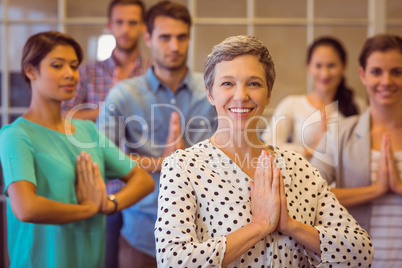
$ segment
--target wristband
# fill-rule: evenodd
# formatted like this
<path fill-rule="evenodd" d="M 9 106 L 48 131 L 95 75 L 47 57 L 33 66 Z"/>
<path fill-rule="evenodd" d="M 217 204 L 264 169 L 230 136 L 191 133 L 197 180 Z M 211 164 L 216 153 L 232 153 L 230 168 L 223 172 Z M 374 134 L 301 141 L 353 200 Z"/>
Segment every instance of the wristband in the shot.
<path fill-rule="evenodd" d="M 113 202 L 115 206 L 114 211 L 111 213 L 113 213 L 117 212 L 118 208 L 118 201 L 115 195 L 110 195 L 106 197 L 108 198 L 107 199 Z"/>

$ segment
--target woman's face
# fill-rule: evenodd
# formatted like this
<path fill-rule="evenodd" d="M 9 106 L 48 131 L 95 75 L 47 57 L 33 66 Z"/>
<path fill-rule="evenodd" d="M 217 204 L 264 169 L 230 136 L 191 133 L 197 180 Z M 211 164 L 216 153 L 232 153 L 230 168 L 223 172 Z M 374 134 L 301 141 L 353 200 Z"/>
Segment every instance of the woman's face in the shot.
<path fill-rule="evenodd" d="M 73 97 L 79 77 L 78 68 L 79 62 L 73 47 L 68 45 L 59 45 L 49 52 L 39 65 L 39 72 L 37 69 L 31 68 L 27 71 L 27 75 L 31 82 L 31 86 L 33 93 L 50 100 L 62 101 L 71 99 Z"/>
<path fill-rule="evenodd" d="M 345 71 L 345 65 L 343 64 L 339 55 L 331 46 L 323 45 L 315 48 L 311 56 L 310 61 L 307 66 L 307 69 L 313 80 L 313 85 L 314 91 L 317 91 L 321 93 L 335 93 L 344 75 Z"/>
<path fill-rule="evenodd" d="M 402 53 L 395 49 L 384 52 L 376 51 L 368 56 L 365 71 L 361 66 L 359 70 L 360 77 L 363 83 L 366 87 L 367 92 L 370 101 L 370 105 L 388 106 L 394 104 L 398 106 L 402 104 Z"/>
<path fill-rule="evenodd" d="M 243 130 L 247 128 L 255 128 L 257 122 L 256 117 L 260 116 L 263 112 L 270 99 L 268 95 L 268 90 L 265 71 L 262 65 L 255 55 L 244 55 L 237 57 L 230 61 L 222 61 L 215 66 L 215 73 L 213 87 L 210 91 L 207 91 L 208 98 L 211 104 L 216 107 L 217 113 L 220 118 L 219 123 L 219 128 L 226 127 L 235 130 Z"/>

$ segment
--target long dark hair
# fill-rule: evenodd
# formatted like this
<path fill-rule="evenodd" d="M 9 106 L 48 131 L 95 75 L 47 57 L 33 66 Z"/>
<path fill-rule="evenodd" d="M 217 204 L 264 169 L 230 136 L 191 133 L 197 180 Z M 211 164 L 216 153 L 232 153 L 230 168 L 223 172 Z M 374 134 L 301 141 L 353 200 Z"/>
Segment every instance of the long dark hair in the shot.
<path fill-rule="evenodd" d="M 353 100 L 353 96 L 354 94 L 353 90 L 346 86 L 346 81 L 345 77 L 342 77 L 341 81 L 337 88 L 334 98 L 334 101 L 338 101 L 338 108 L 341 113 L 345 116 L 350 116 L 358 114 L 358 110 L 356 105 Z M 315 40 L 309 48 L 307 56 L 307 64 L 309 64 L 311 60 L 312 55 L 316 48 L 320 46 L 329 46 L 333 48 L 337 52 L 342 63 L 346 66 L 347 59 L 347 55 L 345 50 L 343 46 L 339 41 L 332 37 L 322 37 Z"/>

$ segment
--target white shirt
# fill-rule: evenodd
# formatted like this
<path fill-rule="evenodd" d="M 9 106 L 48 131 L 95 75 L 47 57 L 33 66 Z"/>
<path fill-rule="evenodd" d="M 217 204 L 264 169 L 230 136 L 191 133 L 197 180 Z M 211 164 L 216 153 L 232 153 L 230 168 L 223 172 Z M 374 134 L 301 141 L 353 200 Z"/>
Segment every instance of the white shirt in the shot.
<path fill-rule="evenodd" d="M 220 267 L 226 250 L 226 236 L 249 223 L 252 218 L 250 206 L 250 177 L 246 174 L 225 154 L 206 140 L 185 150 L 179 150 L 164 160 L 160 181 L 160 190 L 158 202 L 158 215 L 155 227 L 155 231 L 158 267 Z M 319 232 L 321 252 L 321 257 L 309 250 L 292 238 L 275 231 L 267 236 L 228 266 L 231 267 L 309 267 L 313 265 L 317 267 L 347 267 L 349 262 L 351 267 L 368 267 L 374 254 L 369 236 L 338 202 L 333 194 L 328 190 L 326 181 L 322 179 L 316 169 L 312 168 L 308 162 L 298 154 L 275 148 L 276 165 L 281 168 L 287 197 L 289 214 L 298 221 L 315 227 Z"/>
<path fill-rule="evenodd" d="M 376 252 L 372 267 L 375 268 L 383 267 L 390 268 L 400 268 L 402 264 L 401 248 L 402 248 L 402 196 L 390 193 L 389 193 L 373 201 L 371 205 L 371 215 L 369 227 L 369 230 Z M 380 155 L 380 151 L 371 150 L 370 177 L 372 183 L 375 183 Z M 401 179 L 402 177 L 402 151 L 394 152 L 394 158 Z"/>
<path fill-rule="evenodd" d="M 321 132 L 321 116 L 320 111 L 310 104 L 306 95 L 292 95 L 283 99 L 276 108 L 269 127 L 267 127 L 261 135 L 261 139 L 267 144 L 275 146 L 279 146 L 299 153 L 304 154 L 304 149 L 309 147 L 314 150 L 317 141 Z M 331 124 L 345 117 L 337 110 L 336 102 L 326 106 L 327 127 L 330 127 Z M 359 113 L 364 112 L 368 105 L 359 97 L 355 97 L 355 102 L 358 108 Z"/>

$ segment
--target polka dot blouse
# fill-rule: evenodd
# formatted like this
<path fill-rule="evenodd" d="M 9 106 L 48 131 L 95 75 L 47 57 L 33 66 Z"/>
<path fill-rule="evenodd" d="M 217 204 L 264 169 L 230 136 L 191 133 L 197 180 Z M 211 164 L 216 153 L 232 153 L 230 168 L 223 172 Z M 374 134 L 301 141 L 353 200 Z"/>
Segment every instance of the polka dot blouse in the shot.
<path fill-rule="evenodd" d="M 158 215 L 155 227 L 156 244 L 158 267 L 221 267 L 226 247 L 226 236 L 251 222 L 252 216 L 250 206 L 250 184 L 251 178 L 220 150 L 206 140 L 185 150 L 178 150 L 164 161 L 160 180 L 158 206 Z M 309 250 L 292 238 L 275 231 L 267 236 L 234 261 L 228 267 L 370 267 L 374 252 L 368 235 L 339 203 L 328 189 L 326 181 L 322 179 L 316 169 L 312 168 L 308 162 L 298 154 L 275 148 L 275 160 L 283 175 L 289 213 L 293 218 L 303 223 L 314 226 L 318 230 L 320 239 L 321 256 Z"/>

